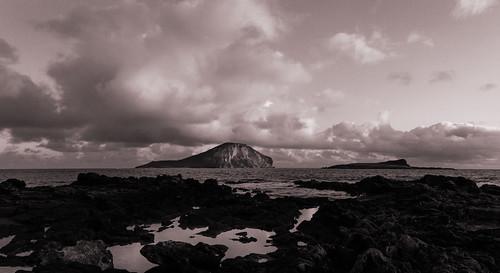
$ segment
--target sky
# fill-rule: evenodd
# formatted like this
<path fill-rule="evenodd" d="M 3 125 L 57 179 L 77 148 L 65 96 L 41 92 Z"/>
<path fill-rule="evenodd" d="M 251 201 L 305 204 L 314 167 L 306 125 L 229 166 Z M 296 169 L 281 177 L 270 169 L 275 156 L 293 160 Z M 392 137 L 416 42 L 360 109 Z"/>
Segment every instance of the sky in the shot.
<path fill-rule="evenodd" d="M 132 167 L 152 160 L 177 159 L 194 154 L 228 141 L 245 143 L 272 157 L 276 167 L 319 167 L 349 162 L 368 162 L 404 158 L 414 165 L 466 168 L 500 168 L 500 0 L 155 0 L 0 0 L 0 168 L 53 168 Z"/>

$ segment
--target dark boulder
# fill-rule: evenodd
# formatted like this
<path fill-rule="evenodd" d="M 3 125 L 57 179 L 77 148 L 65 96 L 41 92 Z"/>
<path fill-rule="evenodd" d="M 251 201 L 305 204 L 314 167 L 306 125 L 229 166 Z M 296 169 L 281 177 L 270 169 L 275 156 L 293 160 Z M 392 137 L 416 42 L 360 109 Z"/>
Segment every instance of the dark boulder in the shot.
<path fill-rule="evenodd" d="M 388 258 L 379 250 L 375 248 L 370 248 L 362 254 L 358 256 L 356 261 L 350 272 L 353 273 L 393 273 L 400 272 L 396 268 L 391 262 L 389 258 Z"/>
<path fill-rule="evenodd" d="M 33 273 L 129 273 L 125 270 L 111 269 L 107 269 L 103 271 L 97 266 L 77 263 L 57 263 L 55 264 L 43 265 L 33 268 Z"/>
<path fill-rule="evenodd" d="M 96 173 L 80 173 L 77 178 L 77 181 L 73 182 L 72 185 L 77 186 L 99 186 L 108 184 L 111 180 L 111 178 L 103 175 L 100 175 Z"/>
<path fill-rule="evenodd" d="M 374 176 L 366 178 L 355 184 L 359 191 L 364 193 L 373 194 L 379 194 L 391 192 L 403 186 L 401 182 L 392 180 L 381 176 Z"/>
<path fill-rule="evenodd" d="M 238 233 L 234 234 L 238 236 L 238 238 L 234 238 L 231 240 L 242 242 L 240 243 L 245 243 L 256 242 L 257 240 L 256 238 L 249 236 L 251 237 L 249 237 L 247 232 L 240 232 Z"/>
<path fill-rule="evenodd" d="M 24 189 L 26 186 L 25 182 L 17 179 L 7 179 L 7 180 L 0 183 L 0 190 L 5 192 L 9 192 L 18 191 Z"/>
<path fill-rule="evenodd" d="M 97 240 L 99 241 L 78 241 L 75 246 L 62 247 L 59 243 L 52 242 L 48 244 L 40 251 L 39 255 L 40 265 L 65 264 L 75 263 L 93 266 L 104 270 L 113 268 L 113 260 L 111 252 L 105 248 L 106 246 L 103 241 Z"/>
<path fill-rule="evenodd" d="M 454 177 L 444 176 L 430 175 L 426 175 L 416 182 L 418 182 L 432 187 L 446 190 L 461 191 L 472 193 L 478 193 L 479 189 L 476 183 L 473 181 L 463 177 Z"/>
<path fill-rule="evenodd" d="M 480 189 L 481 191 L 489 194 L 496 195 L 500 195 L 500 187 L 495 185 L 487 184 L 485 184 L 480 187 Z"/>
<path fill-rule="evenodd" d="M 269 268 L 269 264 L 273 261 L 268 255 L 251 254 L 244 257 L 238 257 L 231 259 L 224 260 L 221 265 L 221 268 L 220 272 L 229 273 L 245 273 L 249 272 L 256 273 L 263 273 L 270 272 Z M 286 272 L 283 269 L 282 272 Z"/>
<path fill-rule="evenodd" d="M 220 262 L 228 248 L 222 245 L 208 245 L 201 242 L 194 246 L 187 243 L 171 241 L 167 241 L 152 245 L 146 245 L 140 250 L 141 254 L 151 262 L 159 265 L 166 270 L 177 270 L 180 272 L 188 272 L 195 269 L 206 270 L 215 270 L 219 268 Z"/>

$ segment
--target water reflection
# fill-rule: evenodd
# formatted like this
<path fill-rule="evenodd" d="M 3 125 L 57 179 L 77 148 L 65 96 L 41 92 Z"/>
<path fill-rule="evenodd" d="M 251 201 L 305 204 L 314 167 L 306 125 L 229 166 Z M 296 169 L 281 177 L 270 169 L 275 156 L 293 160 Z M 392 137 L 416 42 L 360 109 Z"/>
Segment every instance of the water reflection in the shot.
<path fill-rule="evenodd" d="M 295 220 L 297 221 L 293 228 L 289 230 L 292 233 L 296 232 L 298 227 L 302 222 L 306 221 L 310 221 L 314 215 L 319 209 L 319 207 L 314 207 L 312 208 L 300 209 L 300 216 Z"/>
<path fill-rule="evenodd" d="M 0 238 L 0 250 L 7 245 L 14 239 L 15 235 L 10 235 L 12 236 L 8 236 L 6 237 Z"/>
<path fill-rule="evenodd" d="M 221 233 L 214 238 L 201 235 L 198 233 L 208 230 L 208 227 L 191 229 L 184 229 L 179 226 L 179 217 L 172 220 L 172 224 L 162 231 L 161 224 L 153 224 L 145 228 L 154 234 L 154 243 L 171 240 L 183 242 L 195 245 L 200 242 L 212 245 L 224 245 L 228 248 L 222 260 L 238 257 L 243 257 L 253 253 L 258 254 L 265 254 L 273 252 L 278 248 L 267 242 L 271 242 L 271 238 L 276 233 L 257 229 L 250 228 L 240 229 L 235 229 Z M 113 256 L 115 268 L 142 273 L 155 266 L 144 258 L 140 253 L 142 246 L 139 242 L 123 246 L 114 246 L 109 248 Z M 249 238 L 255 238 L 255 241 L 246 243 L 238 241 L 242 236 Z"/>

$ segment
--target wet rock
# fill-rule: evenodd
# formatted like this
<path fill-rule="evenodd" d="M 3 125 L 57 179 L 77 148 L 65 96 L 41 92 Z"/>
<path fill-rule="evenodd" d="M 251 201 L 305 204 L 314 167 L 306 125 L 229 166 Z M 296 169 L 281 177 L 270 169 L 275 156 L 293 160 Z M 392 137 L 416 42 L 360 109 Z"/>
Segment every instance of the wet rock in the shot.
<path fill-rule="evenodd" d="M 297 262 L 297 268 L 299 272 L 319 272 L 323 271 L 328 270 L 329 266 L 328 262 L 329 263 L 326 250 L 320 245 L 309 245 L 299 248 L 299 254 Z"/>
<path fill-rule="evenodd" d="M 111 178 L 103 175 L 100 175 L 96 173 L 80 173 L 77 178 L 77 181 L 73 182 L 72 185 L 77 186 L 100 186 L 105 185 L 111 182 Z"/>
<path fill-rule="evenodd" d="M 78 241 L 75 246 L 71 246 L 63 247 L 59 244 L 54 242 L 49 243 L 39 254 L 40 264 L 42 265 L 74 263 L 95 266 L 103 270 L 109 269 L 113 268 L 113 259 L 110 251 L 106 249 L 106 245 L 101 241 Z"/>
<path fill-rule="evenodd" d="M 359 256 L 351 270 L 350 273 L 394 273 L 398 272 L 395 266 L 391 263 L 390 259 L 385 256 L 379 249 L 371 248 Z"/>
<path fill-rule="evenodd" d="M 238 236 L 238 238 L 234 238 L 231 240 L 242 242 L 240 243 L 245 243 L 256 242 L 257 240 L 257 239 L 253 237 L 249 237 L 247 232 L 243 231 L 244 232 L 239 232 L 234 234 Z"/>
<path fill-rule="evenodd" d="M 272 243 L 278 250 L 258 259 L 254 255 L 225 260 L 219 266 L 224 250 L 205 245 L 193 246 L 181 243 L 161 251 L 153 248 L 146 251 L 149 257 L 162 264 L 149 272 L 390 272 L 474 272 L 485 273 L 500 272 L 500 197 L 498 187 L 483 185 L 479 190 L 473 181 L 462 178 L 429 176 L 413 181 L 399 181 L 378 177 L 371 177 L 354 184 L 311 181 L 303 182 L 304 186 L 347 191 L 358 198 L 331 201 L 324 198 L 283 198 L 273 199 L 262 193 L 254 196 L 234 194 L 232 189 L 209 180 L 204 183 L 176 176 L 129 178 L 106 177 L 95 174 L 82 174 L 73 185 L 57 187 L 39 187 L 33 188 L 9 187 L 15 191 L 0 195 L 0 233 L 2 237 L 16 235 L 15 239 L 1 250 L 5 253 L 0 258 L 1 265 L 28 265 L 41 272 L 100 272 L 99 261 L 93 258 L 89 266 L 81 263 L 85 258 L 65 259 L 65 249 L 75 253 L 90 252 L 77 247 L 79 241 L 94 242 L 101 240 L 107 245 L 128 244 L 134 242 L 151 242 L 154 236 L 143 228 L 147 224 L 163 222 L 166 226 L 175 218 L 180 217 L 179 224 L 184 227 L 208 226 L 206 233 L 214 237 L 224 231 L 235 229 L 256 228 L 275 232 Z M 302 222 L 297 233 L 289 232 L 302 207 L 320 207 L 311 221 Z M 33 254 L 24 258 L 14 255 L 32 249 Z M 108 257 L 100 251 L 102 257 Z"/>
<path fill-rule="evenodd" d="M 471 193 L 478 193 L 479 189 L 477 185 L 474 181 L 461 177 L 435 176 L 437 175 L 426 175 L 417 182 L 425 184 L 432 187 L 436 187 L 440 189 L 444 189 L 458 191 L 465 191 Z"/>
<path fill-rule="evenodd" d="M 249 272 L 256 273 L 262 273 L 271 272 L 269 264 L 273 262 L 272 258 L 266 255 L 252 254 L 243 257 L 238 257 L 231 259 L 224 260 L 221 265 L 220 272 L 225 273 L 245 273 Z"/>
<path fill-rule="evenodd" d="M 203 243 L 199 243 L 194 246 L 183 242 L 167 241 L 165 242 L 161 242 L 155 245 L 146 245 L 140 250 L 141 254 L 151 262 L 160 265 L 163 269 L 176 270 L 180 272 L 186 272 L 193 269 L 212 270 L 219 268 L 220 262 L 228 248 L 222 245 L 208 245 Z"/>
<path fill-rule="evenodd" d="M 33 273 L 129 273 L 125 270 L 111 269 L 102 270 L 97 266 L 89 265 L 77 263 L 54 263 L 56 264 L 43 265 L 33 268 Z"/>
<path fill-rule="evenodd" d="M 381 176 L 376 176 L 363 179 L 359 182 L 355 184 L 359 191 L 364 193 L 373 194 L 387 193 L 403 187 L 401 182 L 394 181 Z"/>
<path fill-rule="evenodd" d="M 428 248 L 429 245 L 417 238 L 414 238 L 408 235 L 401 235 L 398 241 L 394 247 L 390 247 L 387 251 L 391 257 L 402 259 L 413 259 L 419 255 Z"/>
<path fill-rule="evenodd" d="M 0 191 L 6 192 L 10 192 L 17 191 L 24 189 L 26 186 L 25 182 L 17 179 L 8 179 L 0 183 Z"/>
<path fill-rule="evenodd" d="M 495 195 L 500 195 L 500 187 L 495 185 L 487 184 L 485 184 L 481 186 L 480 189 L 482 192 Z"/>

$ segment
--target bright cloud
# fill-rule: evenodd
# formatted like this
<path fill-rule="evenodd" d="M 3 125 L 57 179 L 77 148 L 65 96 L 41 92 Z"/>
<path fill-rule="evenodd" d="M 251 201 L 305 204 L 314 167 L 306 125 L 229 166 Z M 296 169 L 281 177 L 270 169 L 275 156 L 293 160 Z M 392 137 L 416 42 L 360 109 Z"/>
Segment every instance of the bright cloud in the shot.
<path fill-rule="evenodd" d="M 477 15 L 482 13 L 497 4 L 497 0 L 456 0 L 456 5 L 453 14 L 455 17 L 460 18 Z"/>
<path fill-rule="evenodd" d="M 330 49 L 336 50 L 348 56 L 360 64 L 371 64 L 381 62 L 394 54 L 388 49 L 387 40 L 380 32 L 375 32 L 368 38 L 362 34 L 354 33 L 345 33 L 341 32 L 334 35 L 328 41 Z"/>
<path fill-rule="evenodd" d="M 407 38 L 407 43 L 412 44 L 420 44 L 424 45 L 428 47 L 434 47 L 435 45 L 433 39 L 417 32 L 413 32 L 409 34 Z"/>

